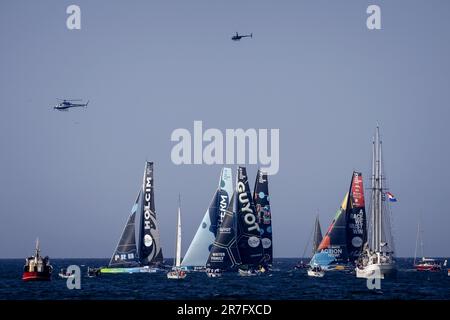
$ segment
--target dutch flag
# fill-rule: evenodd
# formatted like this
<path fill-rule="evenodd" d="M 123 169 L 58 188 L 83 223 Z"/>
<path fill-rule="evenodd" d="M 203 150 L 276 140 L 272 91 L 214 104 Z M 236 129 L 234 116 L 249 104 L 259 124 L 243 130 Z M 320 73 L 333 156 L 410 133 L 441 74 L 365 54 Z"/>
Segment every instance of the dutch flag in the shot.
<path fill-rule="evenodd" d="M 395 196 L 391 193 L 390 192 L 386 192 L 387 195 L 390 202 L 397 202 L 397 200 Z"/>

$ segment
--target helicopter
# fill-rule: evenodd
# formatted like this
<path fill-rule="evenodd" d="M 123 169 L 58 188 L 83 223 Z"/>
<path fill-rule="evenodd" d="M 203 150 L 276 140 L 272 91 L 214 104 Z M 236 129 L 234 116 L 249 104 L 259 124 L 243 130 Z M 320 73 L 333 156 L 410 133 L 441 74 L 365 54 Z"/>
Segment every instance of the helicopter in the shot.
<path fill-rule="evenodd" d="M 55 110 L 63 111 L 67 111 L 71 108 L 78 107 L 84 107 L 86 108 L 88 106 L 89 100 L 84 104 L 80 103 L 82 104 L 73 103 L 71 102 L 82 101 L 81 99 L 56 99 L 60 102 L 52 108 L 56 109 Z"/>
<path fill-rule="evenodd" d="M 232 36 L 231 40 L 235 41 L 239 41 L 241 38 L 248 37 L 252 38 L 252 33 L 248 35 L 239 35 L 237 31 L 236 34 L 233 36 Z"/>

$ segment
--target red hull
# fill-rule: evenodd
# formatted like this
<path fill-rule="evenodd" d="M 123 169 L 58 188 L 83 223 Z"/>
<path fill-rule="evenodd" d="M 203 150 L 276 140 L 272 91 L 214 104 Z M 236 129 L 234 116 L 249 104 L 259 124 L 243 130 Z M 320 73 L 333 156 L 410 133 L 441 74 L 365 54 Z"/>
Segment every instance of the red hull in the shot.
<path fill-rule="evenodd" d="M 24 281 L 50 281 L 51 279 L 51 273 L 47 272 L 26 272 L 26 270 L 23 274 L 22 279 Z"/>
<path fill-rule="evenodd" d="M 426 271 L 437 272 L 441 270 L 440 266 L 430 265 L 416 265 L 415 267 L 417 271 Z"/>

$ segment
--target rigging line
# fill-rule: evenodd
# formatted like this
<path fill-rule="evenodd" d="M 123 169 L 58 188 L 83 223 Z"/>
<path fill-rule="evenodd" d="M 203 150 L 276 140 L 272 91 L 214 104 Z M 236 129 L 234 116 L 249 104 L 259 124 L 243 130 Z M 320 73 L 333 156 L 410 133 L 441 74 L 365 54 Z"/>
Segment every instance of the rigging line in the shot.
<path fill-rule="evenodd" d="M 315 227 L 316 226 L 314 226 L 310 233 L 310 234 L 308 238 L 308 240 L 304 248 L 304 250 L 301 258 L 305 258 L 305 256 L 308 246 L 309 248 L 309 244 L 311 241 L 312 235 L 314 231 Z"/>

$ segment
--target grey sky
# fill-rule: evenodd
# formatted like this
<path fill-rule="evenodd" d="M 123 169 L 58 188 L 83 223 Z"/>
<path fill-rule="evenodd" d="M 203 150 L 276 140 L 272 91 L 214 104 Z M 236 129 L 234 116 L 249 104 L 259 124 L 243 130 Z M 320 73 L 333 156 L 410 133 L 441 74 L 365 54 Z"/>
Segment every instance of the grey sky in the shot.
<path fill-rule="evenodd" d="M 175 128 L 192 128 L 194 120 L 202 120 L 205 128 L 280 128 L 280 172 L 270 177 L 275 257 L 300 256 L 318 210 L 323 228 L 328 226 L 349 186 L 352 170 L 362 170 L 367 187 L 371 156 L 371 140 L 376 123 L 380 122 L 384 143 L 384 158 L 390 186 L 399 201 L 393 208 L 394 234 L 398 256 L 413 256 L 418 215 L 422 212 L 426 255 L 448 256 L 450 175 L 449 126 L 450 2 L 446 1 L 141 1 L 10 1 L 0 1 L 0 218 L 0 258 L 23 257 L 31 253 L 36 236 L 40 237 L 44 252 L 52 257 L 110 257 L 141 183 L 145 159 L 155 161 L 156 207 L 165 255 L 173 256 L 178 192 L 182 193 L 183 253 L 187 248 L 217 186 L 220 166 L 174 166 L 170 159 L 170 135 Z M 85 98 L 91 101 L 88 109 L 64 113 L 51 110 L 57 97 Z M 382 11 L 382 31 L 369 31 L 366 27 L 366 9 L 369 4 L 379 4 Z M 82 28 L 79 32 L 66 29 L 66 6 L 77 3 L 81 8 Z M 254 34 L 254 38 L 235 43 L 229 39 L 235 31 Z M 249 166 L 252 184 L 257 166 Z"/>

